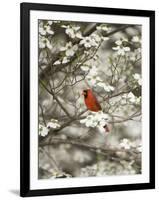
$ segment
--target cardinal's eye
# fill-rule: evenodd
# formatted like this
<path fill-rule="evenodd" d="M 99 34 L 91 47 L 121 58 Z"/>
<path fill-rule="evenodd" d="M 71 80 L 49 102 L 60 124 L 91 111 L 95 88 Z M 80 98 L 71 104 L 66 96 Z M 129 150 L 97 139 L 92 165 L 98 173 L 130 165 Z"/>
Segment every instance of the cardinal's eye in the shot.
<path fill-rule="evenodd" d="M 84 97 L 86 98 L 87 96 L 87 91 L 85 89 L 83 92 Z"/>
<path fill-rule="evenodd" d="M 86 96 L 87 95 L 87 91 L 83 91 L 83 95 Z"/>

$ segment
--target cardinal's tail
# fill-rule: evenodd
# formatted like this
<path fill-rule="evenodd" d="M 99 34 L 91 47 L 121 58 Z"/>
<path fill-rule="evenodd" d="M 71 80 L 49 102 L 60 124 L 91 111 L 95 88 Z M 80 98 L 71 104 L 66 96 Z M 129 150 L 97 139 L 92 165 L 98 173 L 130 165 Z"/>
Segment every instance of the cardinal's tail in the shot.
<path fill-rule="evenodd" d="M 105 130 L 105 132 L 110 132 L 110 130 L 107 124 L 103 127 Z"/>

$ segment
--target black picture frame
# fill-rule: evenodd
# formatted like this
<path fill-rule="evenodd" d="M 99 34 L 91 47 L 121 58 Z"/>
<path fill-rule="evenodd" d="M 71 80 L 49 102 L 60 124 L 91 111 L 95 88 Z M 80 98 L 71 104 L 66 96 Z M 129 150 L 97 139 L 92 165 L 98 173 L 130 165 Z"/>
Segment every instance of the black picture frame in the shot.
<path fill-rule="evenodd" d="M 36 4 L 33 3 L 21 3 L 20 8 L 20 12 L 21 14 L 20 19 L 21 31 L 20 29 L 21 39 L 21 53 L 20 57 L 21 73 L 20 91 L 21 95 L 20 120 L 21 118 L 20 127 L 20 133 L 21 131 L 20 140 L 20 196 L 25 197 L 31 196 L 48 195 L 70 194 L 81 193 L 91 193 L 100 192 L 119 191 L 130 190 L 151 189 L 155 188 L 155 11 L 143 10 L 120 9 L 112 8 L 90 7 L 63 5 Z M 150 39 L 149 37 L 150 45 L 150 76 L 150 118 L 149 116 L 150 124 L 150 128 L 149 132 L 150 136 L 150 178 L 149 183 L 124 184 L 122 185 L 109 185 L 81 187 L 50 189 L 31 190 L 30 187 L 30 133 L 30 92 L 30 55 L 29 57 L 30 49 L 30 10 L 55 11 L 65 12 L 88 13 L 105 14 L 129 16 L 133 16 L 148 17 L 150 20 Z"/>

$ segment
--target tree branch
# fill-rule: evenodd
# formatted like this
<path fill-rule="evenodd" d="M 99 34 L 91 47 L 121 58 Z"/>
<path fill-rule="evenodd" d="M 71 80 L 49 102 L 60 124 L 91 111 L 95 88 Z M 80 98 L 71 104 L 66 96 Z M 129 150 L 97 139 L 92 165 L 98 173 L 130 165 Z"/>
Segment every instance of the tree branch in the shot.
<path fill-rule="evenodd" d="M 52 137 L 51 141 L 43 141 L 39 143 L 39 146 L 42 147 L 49 145 L 52 145 L 60 143 L 66 144 L 70 144 L 79 147 L 84 148 L 90 151 L 94 152 L 98 154 L 101 154 L 109 158 L 110 156 L 111 160 L 114 156 L 116 158 L 120 157 L 119 154 L 120 153 L 126 153 L 125 157 L 124 159 L 131 162 L 132 158 L 130 158 L 130 154 L 131 155 L 135 157 L 139 155 L 137 154 L 141 154 L 135 148 L 129 149 L 110 148 L 107 148 L 97 147 L 93 145 L 88 144 L 80 141 L 68 139 L 63 139 L 56 137 Z"/>
<path fill-rule="evenodd" d="M 50 63 L 47 68 L 38 75 L 40 76 L 38 77 L 43 78 L 45 72 L 47 74 L 50 70 L 54 62 L 55 62 L 59 59 L 60 55 L 60 52 L 58 52 L 58 54 L 53 57 Z M 106 34 L 105 37 L 111 36 L 112 35 L 123 30 L 124 30 L 129 27 L 134 26 L 132 25 L 123 25 L 125 26 L 121 26 L 121 27 Z M 76 55 L 72 57 L 70 62 L 69 62 L 65 64 L 61 64 L 56 66 L 56 68 L 54 72 L 56 72 L 60 70 L 65 67 L 66 67 L 71 63 L 77 58 L 77 55 Z M 86 32 L 84 36 L 87 36 L 94 32 L 96 29 L 95 25 L 87 32 Z M 84 48 L 82 48 L 81 47 L 80 52 L 83 53 Z M 80 40 L 80 39 L 76 41 L 76 44 L 79 44 Z M 78 55 L 79 57 L 79 54 Z"/>
<path fill-rule="evenodd" d="M 73 118 L 72 117 L 70 114 L 60 101 L 57 97 L 53 92 L 54 91 L 50 91 L 45 85 L 42 81 L 42 80 L 39 79 L 40 82 L 43 87 L 48 93 L 52 95 L 52 96 L 56 101 L 60 107 L 69 118 Z"/>
<path fill-rule="evenodd" d="M 39 102 L 39 106 L 41 110 L 41 113 L 43 120 L 44 125 L 46 126 L 46 123 L 43 110 L 42 106 Z"/>

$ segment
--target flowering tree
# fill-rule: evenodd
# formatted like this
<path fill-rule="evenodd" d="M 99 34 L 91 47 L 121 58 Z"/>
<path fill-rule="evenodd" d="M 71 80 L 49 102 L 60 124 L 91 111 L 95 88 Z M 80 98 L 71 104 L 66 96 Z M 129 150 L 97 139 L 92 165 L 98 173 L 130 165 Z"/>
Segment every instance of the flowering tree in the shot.
<path fill-rule="evenodd" d="M 141 89 L 142 84 L 141 75 L 141 27 L 134 25 L 125 25 L 113 24 L 60 21 L 53 21 L 39 20 L 39 178 L 51 178 L 81 176 L 95 176 L 125 174 L 136 174 L 141 173 Z M 92 112 L 87 109 L 81 94 L 83 90 L 90 87 L 101 105 L 102 110 L 98 112 Z M 105 132 L 103 127 L 106 123 L 110 128 L 109 134 Z"/>

